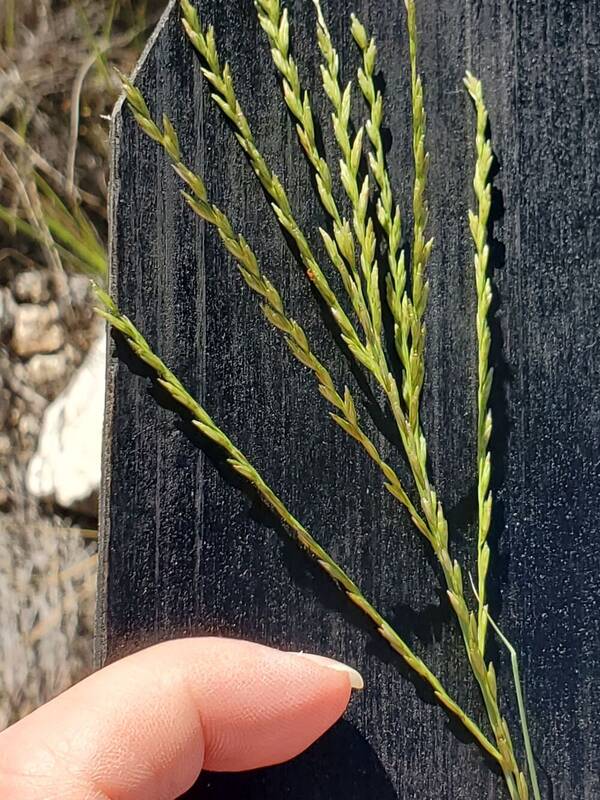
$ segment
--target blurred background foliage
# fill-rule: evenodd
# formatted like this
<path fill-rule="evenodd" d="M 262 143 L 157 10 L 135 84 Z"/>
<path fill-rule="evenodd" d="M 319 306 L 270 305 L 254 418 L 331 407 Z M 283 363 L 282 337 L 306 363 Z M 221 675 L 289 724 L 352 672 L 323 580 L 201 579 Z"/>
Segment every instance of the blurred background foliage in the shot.
<path fill-rule="evenodd" d="M 121 87 L 113 68 L 130 73 L 165 4 L 164 0 L 0 0 L 0 729 L 71 684 L 91 669 L 96 563 L 96 510 L 62 509 L 27 496 L 26 469 L 37 444 L 45 408 L 68 384 L 100 330 L 91 308 L 87 277 L 103 282 L 107 271 L 106 257 L 109 115 Z"/>
<path fill-rule="evenodd" d="M 112 66 L 130 72 L 164 3 L 145 0 L 5 0 L 0 8 L 0 29 L 3 41 L 0 51 L 0 219 L 4 222 L 3 240 L 9 239 L 20 255 L 32 253 L 56 270 L 60 264 L 96 275 L 105 273 L 105 260 L 108 129 L 108 117 L 120 88 Z"/>

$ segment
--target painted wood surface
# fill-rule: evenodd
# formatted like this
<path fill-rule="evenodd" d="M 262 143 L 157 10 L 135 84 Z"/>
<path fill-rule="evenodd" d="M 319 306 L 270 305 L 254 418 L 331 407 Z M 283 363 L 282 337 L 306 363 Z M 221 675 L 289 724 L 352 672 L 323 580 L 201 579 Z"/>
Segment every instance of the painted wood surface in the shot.
<path fill-rule="evenodd" d="M 598 524 L 600 501 L 599 211 L 600 115 L 600 0 L 422 0 L 419 5 L 422 67 L 429 118 L 431 232 L 436 242 L 430 268 L 427 373 L 423 412 L 434 478 L 450 518 L 454 552 L 473 553 L 475 514 L 475 299 L 466 213 L 471 197 L 473 114 L 460 82 L 467 66 L 484 80 L 498 165 L 494 181 L 494 384 L 496 509 L 493 529 L 492 610 L 520 652 L 544 799 L 600 798 L 600 554 Z M 165 402 L 117 340 L 109 359 L 102 517 L 98 658 L 100 664 L 162 639 L 216 633 L 335 656 L 362 670 L 367 690 L 354 698 L 344 721 L 294 763 L 246 775 L 205 775 L 189 796 L 207 798 L 409 799 L 505 797 L 503 784 L 481 753 L 307 558 Z M 119 107 L 114 120 L 111 225 L 112 291 L 151 344 L 317 536 L 465 704 L 478 715 L 479 701 L 433 562 L 364 453 L 327 419 L 328 408 L 311 379 L 265 321 L 215 234 L 196 219 L 179 197 L 180 184 L 159 148 L 140 133 L 128 112 Z M 212 199 L 229 212 L 339 381 L 349 383 L 363 399 L 370 428 L 385 454 L 406 475 L 387 414 L 375 412 L 335 341 L 230 130 L 216 110 L 171 3 L 136 77 L 153 113 L 168 112 L 179 131 L 184 155 L 205 177 Z M 216 24 L 221 54 L 232 63 L 238 92 L 261 148 L 289 190 L 297 216 L 320 253 L 317 228 L 324 221 L 276 81 L 266 42 L 249 0 L 204 0 L 203 16 Z M 395 0 L 331 0 L 323 5 L 342 58 L 343 79 L 350 79 L 358 59 L 347 28 L 350 10 L 355 10 L 379 41 L 390 169 L 407 218 L 411 185 L 408 66 L 403 4 Z M 294 51 L 321 120 L 326 151 L 335 154 L 320 86 L 311 2 L 290 1 Z M 504 698 L 512 698 L 507 658 L 499 651 Z M 357 97 L 355 121 L 363 113 Z"/>

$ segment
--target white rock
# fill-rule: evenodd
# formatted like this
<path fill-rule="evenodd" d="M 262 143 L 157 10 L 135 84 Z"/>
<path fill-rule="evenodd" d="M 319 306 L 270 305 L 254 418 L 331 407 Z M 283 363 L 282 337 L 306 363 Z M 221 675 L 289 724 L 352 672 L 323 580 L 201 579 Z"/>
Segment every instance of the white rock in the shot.
<path fill-rule="evenodd" d="M 39 304 L 45 302 L 49 299 L 47 274 L 39 270 L 30 270 L 21 273 L 16 276 L 13 285 L 13 292 L 17 301 L 24 303 L 28 303 Z"/>
<path fill-rule="evenodd" d="M 14 325 L 11 344 L 13 350 L 18 356 L 26 358 L 38 353 L 52 353 L 60 349 L 64 342 L 64 331 L 58 320 L 59 316 L 57 305 L 53 303 L 43 306 L 27 303 L 16 306 Z"/>
<path fill-rule="evenodd" d="M 40 499 L 52 499 L 60 506 L 76 511 L 93 512 L 96 507 L 100 478 L 105 375 L 105 337 L 103 333 L 92 346 L 86 358 L 63 393 L 47 407 L 44 415 L 36 453 L 28 465 L 27 488 L 30 494 Z"/>
<path fill-rule="evenodd" d="M 31 385 L 36 386 L 45 385 L 59 380 L 65 374 L 67 363 L 67 356 L 64 348 L 60 353 L 46 354 L 38 354 L 32 357 L 27 364 L 27 376 Z"/>

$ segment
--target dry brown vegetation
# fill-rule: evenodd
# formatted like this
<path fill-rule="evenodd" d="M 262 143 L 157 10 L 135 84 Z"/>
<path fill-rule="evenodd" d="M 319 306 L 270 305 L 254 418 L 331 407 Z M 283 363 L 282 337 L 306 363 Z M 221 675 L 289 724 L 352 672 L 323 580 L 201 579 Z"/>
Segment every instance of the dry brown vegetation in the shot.
<path fill-rule="evenodd" d="M 64 388 L 92 342 L 97 324 L 90 306 L 86 274 L 102 277 L 105 267 L 107 171 L 109 115 L 120 87 L 112 68 L 130 71 L 164 3 L 141 0 L 3 0 L 0 6 L 0 729 L 67 686 L 90 669 L 95 586 L 95 517 L 72 517 L 51 506 L 43 507 L 26 494 L 24 477 L 28 461 L 34 452 L 45 406 Z"/>

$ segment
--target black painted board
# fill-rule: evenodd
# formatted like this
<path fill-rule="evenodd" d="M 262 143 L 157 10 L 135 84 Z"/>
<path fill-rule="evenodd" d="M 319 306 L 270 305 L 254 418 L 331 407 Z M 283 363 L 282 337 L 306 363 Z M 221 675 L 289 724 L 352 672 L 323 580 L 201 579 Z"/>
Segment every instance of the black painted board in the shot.
<path fill-rule="evenodd" d="M 494 229 L 495 493 L 492 584 L 493 611 L 519 650 L 544 799 L 599 798 L 600 708 L 600 554 L 597 511 L 600 504 L 599 306 L 600 0 L 423 0 L 418 4 L 422 67 L 429 119 L 431 232 L 437 241 L 431 262 L 426 385 L 423 410 L 433 476 L 450 518 L 454 552 L 473 553 L 475 513 L 475 302 L 466 209 L 471 201 L 473 114 L 460 82 L 466 66 L 484 79 L 498 166 L 494 180 Z M 110 348 L 103 479 L 98 658 L 100 664 L 162 639 L 199 634 L 238 636 L 293 650 L 315 651 L 343 659 L 363 672 L 367 689 L 354 698 L 344 720 L 294 763 L 241 776 L 205 775 L 190 796 L 209 798 L 447 798 L 505 798 L 503 783 L 475 744 L 464 735 L 303 553 L 298 550 L 167 405 L 118 343 Z M 118 107 L 114 116 L 111 222 L 111 289 L 152 345 L 303 520 L 467 707 L 480 714 L 478 699 L 433 561 L 363 452 L 326 418 L 328 409 L 310 377 L 266 323 L 215 234 L 196 219 L 179 197 L 180 183 L 157 146 L 140 133 L 127 110 Z M 355 389 L 371 432 L 386 456 L 407 474 L 386 415 L 370 414 L 365 392 L 358 386 L 227 125 L 214 106 L 171 3 L 141 64 L 136 79 L 155 115 L 167 111 L 179 131 L 184 155 L 205 177 L 212 199 L 230 213 L 337 379 Z M 320 254 L 317 227 L 324 221 L 289 118 L 284 109 L 270 56 L 250 0 L 205 0 L 202 15 L 215 24 L 222 55 L 231 61 L 238 92 L 261 148 L 288 188 L 298 218 Z M 355 9 L 378 39 L 385 97 L 390 169 L 406 220 L 410 220 L 410 151 L 408 65 L 403 5 L 395 0 L 332 0 L 324 5 L 347 80 L 358 62 L 348 31 L 348 14 Z M 290 2 L 294 51 L 321 120 L 327 154 L 335 154 L 318 76 L 312 3 Z M 496 650 L 508 715 L 516 728 L 507 654 Z M 354 121 L 363 114 L 357 98 Z"/>

